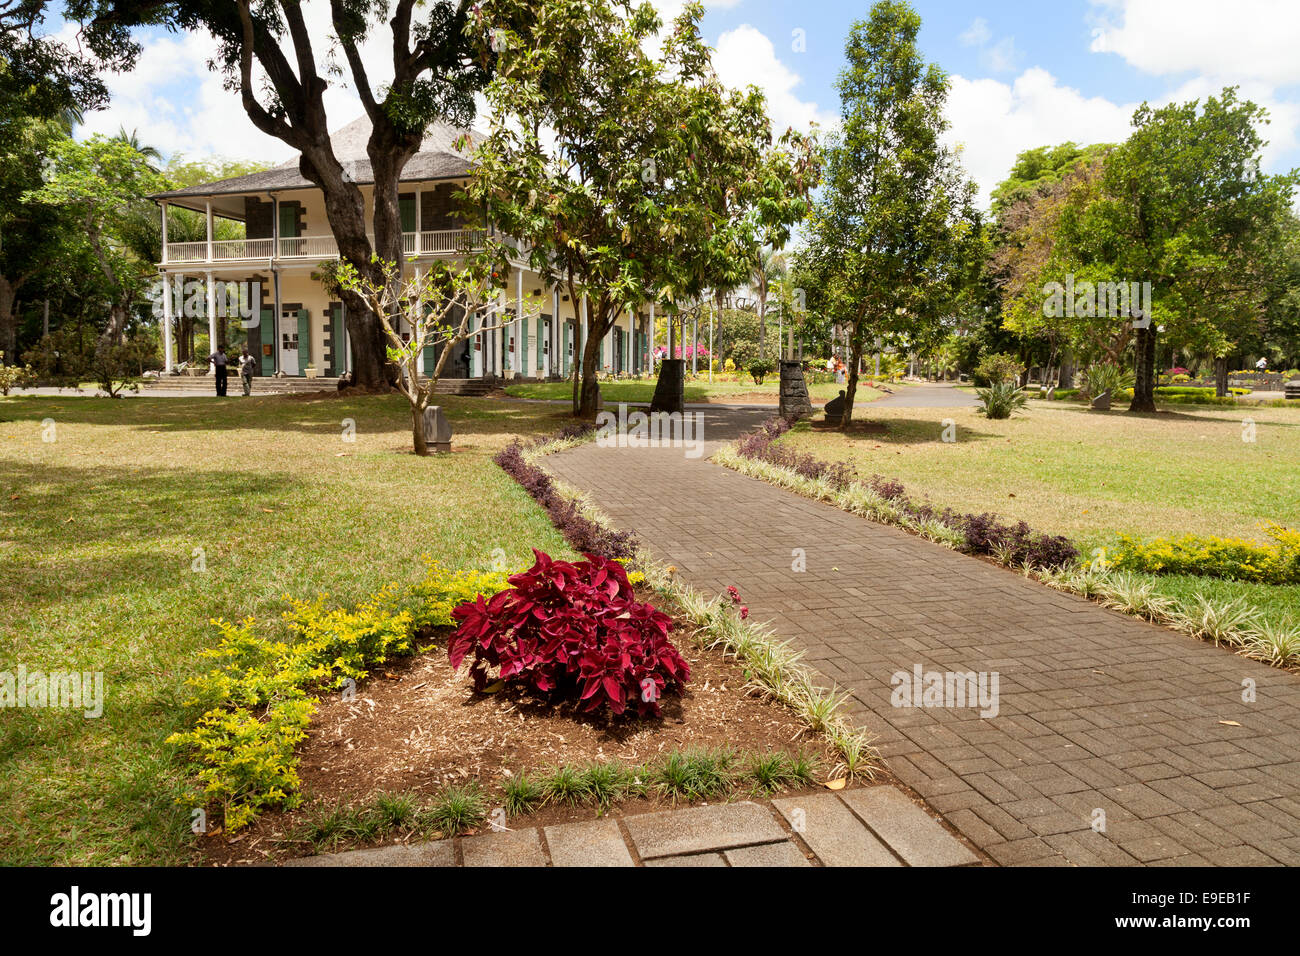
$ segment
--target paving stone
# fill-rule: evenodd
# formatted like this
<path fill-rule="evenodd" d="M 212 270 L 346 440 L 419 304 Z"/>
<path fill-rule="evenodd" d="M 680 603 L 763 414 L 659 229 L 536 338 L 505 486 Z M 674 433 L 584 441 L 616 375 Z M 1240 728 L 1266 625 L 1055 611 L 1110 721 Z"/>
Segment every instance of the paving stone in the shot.
<path fill-rule="evenodd" d="M 726 850 L 723 855 L 732 867 L 795 867 L 812 865 L 802 852 L 790 840 L 781 842 Z"/>
<path fill-rule="evenodd" d="M 520 830 L 492 832 L 460 839 L 464 865 L 468 867 L 474 866 L 499 867 L 529 867 L 546 866 L 547 862 L 538 830 L 534 828 Z"/>
<path fill-rule="evenodd" d="M 892 787 L 879 786 L 843 792 L 839 797 L 859 817 L 897 854 L 911 866 L 959 866 L 978 862 L 978 858 L 956 838 L 901 792 Z"/>
<path fill-rule="evenodd" d="M 291 867 L 384 867 L 455 866 L 454 841 L 447 839 L 408 845 L 396 845 L 312 856 L 288 861 L 283 865 Z"/>
<path fill-rule="evenodd" d="M 553 866 L 575 867 L 588 866 L 611 867 L 627 867 L 635 865 L 618 825 L 614 820 L 606 818 L 592 821 L 557 825 L 543 828 Z"/>
<path fill-rule="evenodd" d="M 851 718 L 880 736 L 880 749 L 921 797 L 946 814 L 966 810 L 971 840 L 1003 864 L 1065 863 L 1065 857 L 1044 840 L 1047 836 L 1068 852 L 1100 857 L 1072 838 L 1071 812 L 1086 823 L 1093 808 L 1106 809 L 1108 821 L 1170 819 L 1183 826 L 1133 832 L 1140 852 L 1219 862 L 1270 862 L 1297 852 L 1286 840 L 1300 835 L 1300 808 L 1275 802 L 1300 791 L 1300 678 L 1024 578 L 893 528 L 863 519 L 671 449 L 605 449 L 589 444 L 546 458 L 546 469 L 591 495 L 616 527 L 635 532 L 654 554 L 678 567 L 680 579 L 711 595 L 737 584 L 754 619 L 772 621 L 776 633 L 804 652 L 807 660 L 851 693 Z M 915 665 L 942 671 L 998 671 L 1002 676 L 999 717 L 984 721 L 972 710 L 890 707 L 890 677 Z M 706 408 L 706 455 L 771 415 L 771 411 Z M 1234 701 L 1245 676 L 1258 682 L 1260 703 L 1245 708 Z M 792 548 L 805 549 L 808 571 L 796 576 L 786 571 Z M 922 385 L 889 397 L 903 401 L 934 391 Z M 1039 798 L 1050 798 L 1062 812 L 1044 812 Z M 744 529 L 760 526 L 766 531 L 757 538 Z"/>
<path fill-rule="evenodd" d="M 831 792 L 777 799 L 773 803 L 800 837 L 826 866 L 902 866 L 900 860 Z"/>
<path fill-rule="evenodd" d="M 786 835 L 765 806 L 746 801 L 737 803 L 685 808 L 627 817 L 624 822 L 641 859 L 645 861 L 658 857 L 725 849 L 752 844 L 766 843 L 785 839 Z"/>
<path fill-rule="evenodd" d="M 724 867 L 728 865 L 722 854 L 718 853 L 702 853 L 662 857 L 644 861 L 645 867 Z"/>

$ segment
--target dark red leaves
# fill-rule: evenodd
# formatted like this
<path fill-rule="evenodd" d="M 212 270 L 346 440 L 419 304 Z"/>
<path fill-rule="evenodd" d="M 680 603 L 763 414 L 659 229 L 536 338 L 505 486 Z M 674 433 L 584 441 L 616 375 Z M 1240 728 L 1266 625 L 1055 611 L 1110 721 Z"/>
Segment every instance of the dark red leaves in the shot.
<path fill-rule="evenodd" d="M 487 685 L 493 667 L 501 679 L 522 682 L 531 692 L 581 701 L 583 711 L 596 711 L 607 705 L 614 714 L 623 714 L 631 705 L 639 715 L 660 714 L 658 699 L 665 692 L 678 693 L 690 676 L 689 666 L 667 637 L 673 625 L 669 617 L 648 604 L 636 601 L 622 564 L 590 553 L 580 562 L 558 561 L 535 549 L 536 562 L 531 569 L 508 579 L 512 587 L 485 601 L 482 596 L 456 607 L 451 614 L 460 625 L 449 645 L 449 658 L 457 670 L 468 655 L 472 657 L 471 671 L 477 690 Z"/>

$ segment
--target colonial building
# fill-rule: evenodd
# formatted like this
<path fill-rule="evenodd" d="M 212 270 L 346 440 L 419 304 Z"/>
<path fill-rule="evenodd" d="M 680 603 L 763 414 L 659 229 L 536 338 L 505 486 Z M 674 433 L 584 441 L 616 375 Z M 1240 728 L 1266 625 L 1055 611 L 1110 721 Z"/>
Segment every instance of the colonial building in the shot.
<path fill-rule="evenodd" d="M 322 192 L 301 175 L 296 159 L 270 170 L 154 195 L 163 210 L 163 261 L 158 265 L 169 293 L 163 296 L 163 329 L 176 329 L 175 315 L 186 299 L 181 291 L 199 281 L 206 292 L 197 303 L 208 321 L 210 341 L 219 342 L 218 322 L 228 288 L 254 290 L 254 302 L 243 301 L 247 318 L 226 319 L 224 338 L 231 350 L 245 344 L 261 359 L 260 374 L 340 376 L 351 366 L 344 305 L 314 276 L 323 262 L 338 259 L 338 248 L 327 221 Z M 511 314 L 529 296 L 543 296 L 543 313 L 534 319 L 509 322 L 505 328 L 476 334 L 450 357 L 444 378 L 561 378 L 572 372 L 577 327 L 586 328 L 586 302 L 571 302 L 565 290 L 547 287 L 521 254 L 511 252 L 514 269 L 504 303 Z M 463 255 L 466 248 L 482 248 L 486 233 L 468 228 L 457 218 L 453 194 L 466 183 L 472 167 L 468 155 L 454 146 L 462 131 L 436 123 L 403 172 L 399 198 L 406 268 L 419 269 L 437 259 Z M 601 347 L 602 371 L 612 375 L 643 374 L 651 370 L 650 344 L 655 322 L 653 305 L 621 315 Z M 363 117 L 332 135 L 335 154 L 365 197 L 367 223 L 373 219 L 373 176 L 366 150 L 370 122 Z M 177 243 L 168 241 L 166 210 L 173 205 L 207 216 L 207 241 Z M 214 221 L 219 217 L 244 223 L 244 239 L 214 240 Z M 163 334 L 166 370 L 174 368 L 174 334 Z M 426 349 L 426 370 L 433 371 L 434 349 Z"/>

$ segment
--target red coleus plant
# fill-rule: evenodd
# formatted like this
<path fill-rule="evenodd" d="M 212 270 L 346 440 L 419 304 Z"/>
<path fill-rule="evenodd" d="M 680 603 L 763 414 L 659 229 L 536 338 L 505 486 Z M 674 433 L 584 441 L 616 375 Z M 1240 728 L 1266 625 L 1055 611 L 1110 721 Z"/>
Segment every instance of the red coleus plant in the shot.
<path fill-rule="evenodd" d="M 476 689 L 484 689 L 495 667 L 501 680 L 520 682 L 531 691 L 555 698 L 577 699 L 585 711 L 598 711 L 607 704 L 614 714 L 622 714 L 632 705 L 641 716 L 660 713 L 658 701 L 665 692 L 679 694 L 690 675 L 689 666 L 666 636 L 673 626 L 671 619 L 648 603 L 637 602 L 622 564 L 593 554 L 578 562 L 561 561 L 535 550 L 535 566 L 508 579 L 511 587 L 487 599 L 481 595 L 451 611 L 459 626 L 449 645 L 450 662 L 455 670 L 472 654 L 471 671 Z"/>

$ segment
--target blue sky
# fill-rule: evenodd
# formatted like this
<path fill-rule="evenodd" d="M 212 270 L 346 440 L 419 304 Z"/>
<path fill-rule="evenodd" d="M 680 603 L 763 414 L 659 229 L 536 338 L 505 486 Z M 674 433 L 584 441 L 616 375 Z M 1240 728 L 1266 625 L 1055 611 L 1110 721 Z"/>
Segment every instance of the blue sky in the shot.
<path fill-rule="evenodd" d="M 1070 139 L 1083 143 L 1122 140 L 1134 107 L 1144 100 L 1159 103 L 1200 98 L 1233 83 L 1272 112 L 1264 163 L 1271 172 L 1300 166 L 1300 0 L 913 0 L 924 22 L 920 39 L 924 55 L 950 73 L 952 84 L 948 112 L 953 143 L 962 145 L 964 163 L 985 195 L 1004 176 L 1018 151 Z M 705 36 L 716 48 L 715 62 L 723 80 L 736 86 L 752 82 L 764 90 L 776 125 L 833 124 L 839 108 L 834 81 L 843 64 L 843 42 L 853 22 L 869 15 L 868 0 L 706 0 Z M 204 66 L 211 44 L 205 36 L 153 33 L 144 34 L 145 54 L 134 73 L 112 79 L 113 106 L 88 118 L 87 131 L 115 132 L 121 124 L 168 153 L 286 160 L 288 148 L 252 129 L 239 103 Z M 334 89 L 326 100 L 333 121 L 340 126 L 361 112 L 349 89 Z M 309 19 L 320 20 L 318 35 L 327 33 L 328 6 L 324 0 L 306 0 Z M 680 10 L 684 0 L 652 0 L 668 18 Z M 375 46 L 375 61 L 382 62 L 384 50 Z"/>

